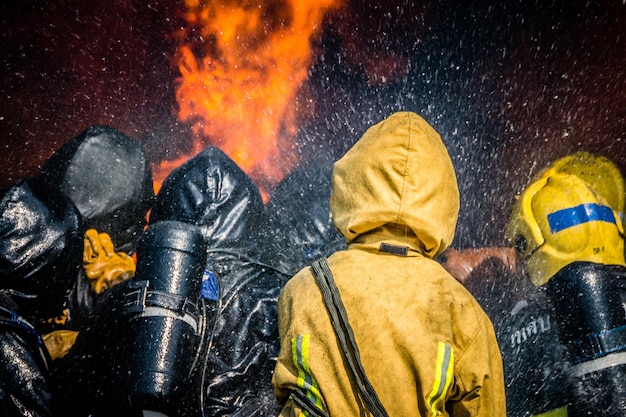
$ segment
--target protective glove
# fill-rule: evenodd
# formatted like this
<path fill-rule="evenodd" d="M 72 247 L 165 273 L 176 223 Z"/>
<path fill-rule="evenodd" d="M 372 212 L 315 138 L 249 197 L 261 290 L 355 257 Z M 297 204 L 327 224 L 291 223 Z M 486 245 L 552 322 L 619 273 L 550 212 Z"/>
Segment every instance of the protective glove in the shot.
<path fill-rule="evenodd" d="M 43 335 L 43 341 L 53 361 L 66 355 L 74 344 L 78 335 L 78 331 L 64 330 L 57 330 Z"/>
<path fill-rule="evenodd" d="M 114 245 L 107 233 L 99 233 L 94 229 L 89 229 L 85 234 L 83 260 L 85 273 L 94 291 L 98 294 L 118 283 L 134 276 L 136 267 L 134 260 L 128 254 L 121 252 L 115 252 Z"/>

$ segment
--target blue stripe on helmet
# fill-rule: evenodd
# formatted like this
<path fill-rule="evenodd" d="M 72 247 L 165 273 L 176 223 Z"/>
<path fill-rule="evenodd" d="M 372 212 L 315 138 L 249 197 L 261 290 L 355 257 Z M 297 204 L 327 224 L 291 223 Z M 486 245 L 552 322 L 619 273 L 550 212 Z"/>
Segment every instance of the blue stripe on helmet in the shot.
<path fill-rule="evenodd" d="M 556 233 L 565 229 L 585 223 L 593 221 L 601 221 L 616 224 L 616 220 L 613 212 L 610 207 L 589 203 L 591 204 L 583 204 L 578 206 L 557 211 L 547 216 L 552 234 Z"/>

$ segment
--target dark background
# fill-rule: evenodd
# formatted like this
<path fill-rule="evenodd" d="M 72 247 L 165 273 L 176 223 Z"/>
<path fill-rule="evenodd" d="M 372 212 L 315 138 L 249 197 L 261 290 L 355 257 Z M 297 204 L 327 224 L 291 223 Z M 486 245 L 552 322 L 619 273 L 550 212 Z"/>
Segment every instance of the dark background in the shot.
<path fill-rule="evenodd" d="M 582 1 L 436 1 L 382 0 L 354 2 L 326 16 L 320 36 L 313 40 L 315 58 L 300 101 L 312 103 L 303 115 L 293 146 L 304 166 L 338 158 L 372 124 L 400 109 L 421 113 L 441 134 L 453 157 L 462 193 L 462 208 L 455 246 L 462 247 L 501 244 L 513 199 L 533 174 L 554 159 L 582 149 L 609 157 L 626 173 L 626 5 L 622 0 Z M 179 75 L 174 60 L 177 33 L 183 26 L 181 1 L 63 0 L 54 1 L 22 0 L 5 2 L 0 7 L 0 47 L 2 63 L 0 89 L 0 187 L 24 176 L 37 175 L 42 164 L 59 146 L 92 124 L 107 124 L 142 142 L 154 165 L 192 150 L 190 126 L 176 120 L 175 79 Z M 268 0 L 268 10 L 282 10 L 286 4 Z"/>

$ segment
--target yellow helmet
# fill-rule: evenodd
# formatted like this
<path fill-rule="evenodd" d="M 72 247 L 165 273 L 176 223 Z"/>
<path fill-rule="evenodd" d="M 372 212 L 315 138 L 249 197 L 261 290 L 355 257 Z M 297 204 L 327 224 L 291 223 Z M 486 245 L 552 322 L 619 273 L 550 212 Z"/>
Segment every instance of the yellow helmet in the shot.
<path fill-rule="evenodd" d="M 507 231 L 507 237 L 515 246 L 518 253 L 527 265 L 531 280 L 537 287 L 545 284 L 562 268 L 575 261 L 584 261 L 605 264 L 626 266 L 624 256 L 623 225 L 616 212 L 599 193 L 577 175 L 560 173 L 542 176 L 526 188 L 515 205 Z"/>
<path fill-rule="evenodd" d="M 603 197 L 611 208 L 616 211 L 623 224 L 624 220 L 626 193 L 624 179 L 619 169 L 612 161 L 605 157 L 584 151 L 579 151 L 556 160 L 545 169 L 538 174 L 538 178 L 551 176 L 555 174 L 568 174 L 575 175 L 584 181 L 598 194 Z"/>

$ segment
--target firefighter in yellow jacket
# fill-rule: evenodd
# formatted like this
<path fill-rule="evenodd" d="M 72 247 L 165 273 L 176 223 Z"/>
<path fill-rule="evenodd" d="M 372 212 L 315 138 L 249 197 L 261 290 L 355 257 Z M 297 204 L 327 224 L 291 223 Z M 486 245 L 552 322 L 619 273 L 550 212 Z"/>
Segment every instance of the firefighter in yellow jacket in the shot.
<path fill-rule="evenodd" d="M 332 177 L 331 211 L 336 226 L 346 239 L 349 247 L 330 256 L 328 263 L 346 311 L 363 369 L 387 414 L 392 417 L 419 416 L 480 416 L 498 417 L 506 415 L 502 363 L 491 322 L 473 297 L 434 258 L 449 246 L 454 236 L 459 207 L 459 194 L 454 169 L 447 151 L 437 132 L 419 116 L 410 112 L 400 112 L 375 125 L 335 164 Z M 281 416 L 326 415 L 337 417 L 370 415 L 348 368 L 312 270 L 307 267 L 294 276 L 285 286 L 279 300 L 279 325 L 281 348 L 273 379 L 276 396 L 283 405 Z"/>

